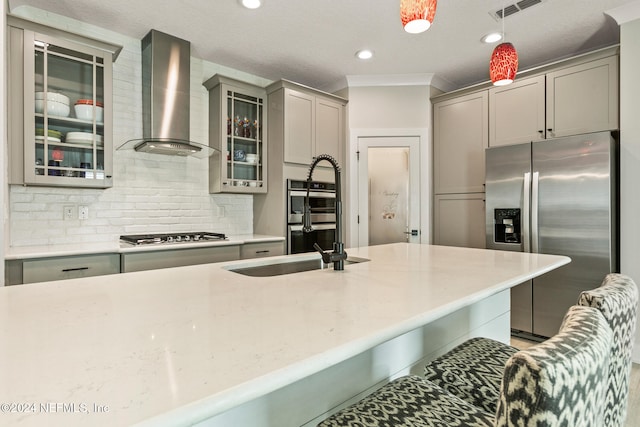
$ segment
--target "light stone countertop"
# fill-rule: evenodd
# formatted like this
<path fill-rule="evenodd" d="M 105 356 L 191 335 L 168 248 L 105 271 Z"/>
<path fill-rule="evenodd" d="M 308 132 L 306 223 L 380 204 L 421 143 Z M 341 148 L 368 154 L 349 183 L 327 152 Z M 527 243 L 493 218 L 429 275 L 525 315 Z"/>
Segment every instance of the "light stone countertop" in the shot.
<path fill-rule="evenodd" d="M 240 245 L 250 243 L 264 243 L 268 242 L 285 241 L 284 237 L 254 234 L 247 234 L 245 235 L 229 235 L 226 240 L 215 240 L 206 242 L 178 243 L 151 245 L 133 245 L 121 242 L 93 243 L 58 245 L 27 246 L 21 247 L 12 247 L 8 248 L 5 254 L 5 260 L 25 259 L 42 258 L 60 256 L 72 256 L 93 254 L 116 253 L 127 253 L 157 251 L 162 250 L 171 250 L 219 246 Z"/>
<path fill-rule="evenodd" d="M 567 257 L 414 244 L 394 244 L 347 250 L 350 255 L 371 260 L 346 266 L 342 273 L 328 269 L 265 278 L 248 277 L 229 271 L 224 267 L 265 263 L 276 259 L 291 260 L 317 257 L 316 253 L 200 265 L 0 288 L 0 403 L 34 404 L 27 413 L 0 412 L 1 426 L 107 426 L 124 425 L 185 426 L 207 418 L 313 374 L 397 336 L 569 262 Z M 56 413 L 44 414 L 41 405 L 59 408 Z"/>

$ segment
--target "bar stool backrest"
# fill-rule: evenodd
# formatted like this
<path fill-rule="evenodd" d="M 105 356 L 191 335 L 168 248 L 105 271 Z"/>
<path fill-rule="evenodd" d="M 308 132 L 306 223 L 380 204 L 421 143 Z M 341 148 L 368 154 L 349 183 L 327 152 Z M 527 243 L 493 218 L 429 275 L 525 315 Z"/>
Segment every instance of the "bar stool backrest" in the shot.
<path fill-rule="evenodd" d="M 628 403 L 630 374 L 632 365 L 632 354 L 635 335 L 639 294 L 637 286 L 631 278 L 625 275 L 612 273 L 606 276 L 600 287 L 593 290 L 582 292 L 578 300 L 579 305 L 597 308 L 601 312 L 611 328 L 613 333 L 606 400 L 605 417 L 604 425 L 611 427 L 624 427 Z"/>
<path fill-rule="evenodd" d="M 611 329 L 600 311 L 590 307 L 572 306 L 567 313 L 558 334 L 543 342 L 527 349 L 519 351 L 509 358 L 504 371 L 495 421 L 495 427 L 512 426 L 563 426 L 600 427 L 604 425 L 604 408 L 602 404 L 607 388 L 607 382 L 602 380 L 608 375 L 610 352 L 613 336 Z"/>

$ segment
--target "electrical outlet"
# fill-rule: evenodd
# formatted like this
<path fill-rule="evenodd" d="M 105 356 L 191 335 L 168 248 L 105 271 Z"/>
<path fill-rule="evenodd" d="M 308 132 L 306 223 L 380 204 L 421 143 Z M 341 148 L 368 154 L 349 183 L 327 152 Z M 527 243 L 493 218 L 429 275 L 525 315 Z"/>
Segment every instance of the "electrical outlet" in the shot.
<path fill-rule="evenodd" d="M 63 219 L 66 220 L 72 220 L 74 217 L 74 206 L 64 206 L 63 209 Z"/>
<path fill-rule="evenodd" d="M 78 212 L 78 216 L 79 220 L 84 220 L 88 219 L 89 215 L 89 210 L 88 206 L 79 206 Z"/>

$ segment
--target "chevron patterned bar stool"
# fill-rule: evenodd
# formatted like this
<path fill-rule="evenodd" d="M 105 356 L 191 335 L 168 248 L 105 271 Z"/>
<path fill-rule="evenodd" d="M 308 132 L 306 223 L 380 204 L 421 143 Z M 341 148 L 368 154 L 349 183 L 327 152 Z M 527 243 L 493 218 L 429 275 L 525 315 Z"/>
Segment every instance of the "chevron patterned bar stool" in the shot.
<path fill-rule="evenodd" d="M 609 389 L 606 402 L 606 427 L 623 427 L 627 409 L 631 356 L 635 331 L 638 301 L 638 288 L 632 279 L 625 275 L 613 273 L 606 276 L 599 288 L 583 292 L 580 296 L 578 304 L 598 308 L 603 314 L 610 326 L 615 337 L 611 350 L 611 365 L 609 379 Z M 469 340 L 428 364 L 425 370 L 425 377 L 452 394 L 493 414 L 497 407 L 502 370 L 508 358 L 518 350 L 503 343 L 485 338 L 475 338 Z"/>
<path fill-rule="evenodd" d="M 605 413 L 605 426 L 618 427 L 624 427 L 627 412 L 629 391 L 630 374 L 632 366 L 632 355 L 634 342 L 639 294 L 638 288 L 630 277 L 620 274 L 608 274 L 599 288 L 581 293 L 578 304 L 582 306 L 594 307 L 601 311 L 611 328 L 614 337 L 609 371 Z"/>
<path fill-rule="evenodd" d="M 566 315 L 559 333 L 548 340 L 512 355 L 504 367 L 496 414 L 490 413 L 450 394 L 433 383 L 418 376 L 406 376 L 393 381 L 354 405 L 342 410 L 320 423 L 318 427 L 415 427 L 488 426 L 498 427 L 514 425 L 532 427 L 570 426 L 593 427 L 602 427 L 605 408 L 600 404 L 607 391 L 607 383 L 601 380 L 608 373 L 610 349 L 613 338 L 613 333 L 600 311 L 592 307 L 573 306 Z"/>

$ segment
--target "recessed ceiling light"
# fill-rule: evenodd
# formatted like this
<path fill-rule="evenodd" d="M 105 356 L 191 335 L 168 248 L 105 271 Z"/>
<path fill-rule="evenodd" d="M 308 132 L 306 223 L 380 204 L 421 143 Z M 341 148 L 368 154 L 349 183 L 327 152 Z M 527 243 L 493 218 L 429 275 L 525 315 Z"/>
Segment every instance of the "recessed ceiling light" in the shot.
<path fill-rule="evenodd" d="M 481 38 L 481 41 L 485 43 L 494 43 L 502 39 L 502 34 L 497 32 L 487 34 Z"/>
<path fill-rule="evenodd" d="M 243 6 L 249 9 L 256 9 L 260 7 L 262 3 L 262 0 L 242 0 L 240 1 Z"/>
<path fill-rule="evenodd" d="M 372 51 L 367 49 L 364 49 L 357 52 L 356 51 L 356 56 L 360 59 L 364 60 L 369 59 L 373 57 L 373 53 Z"/>

